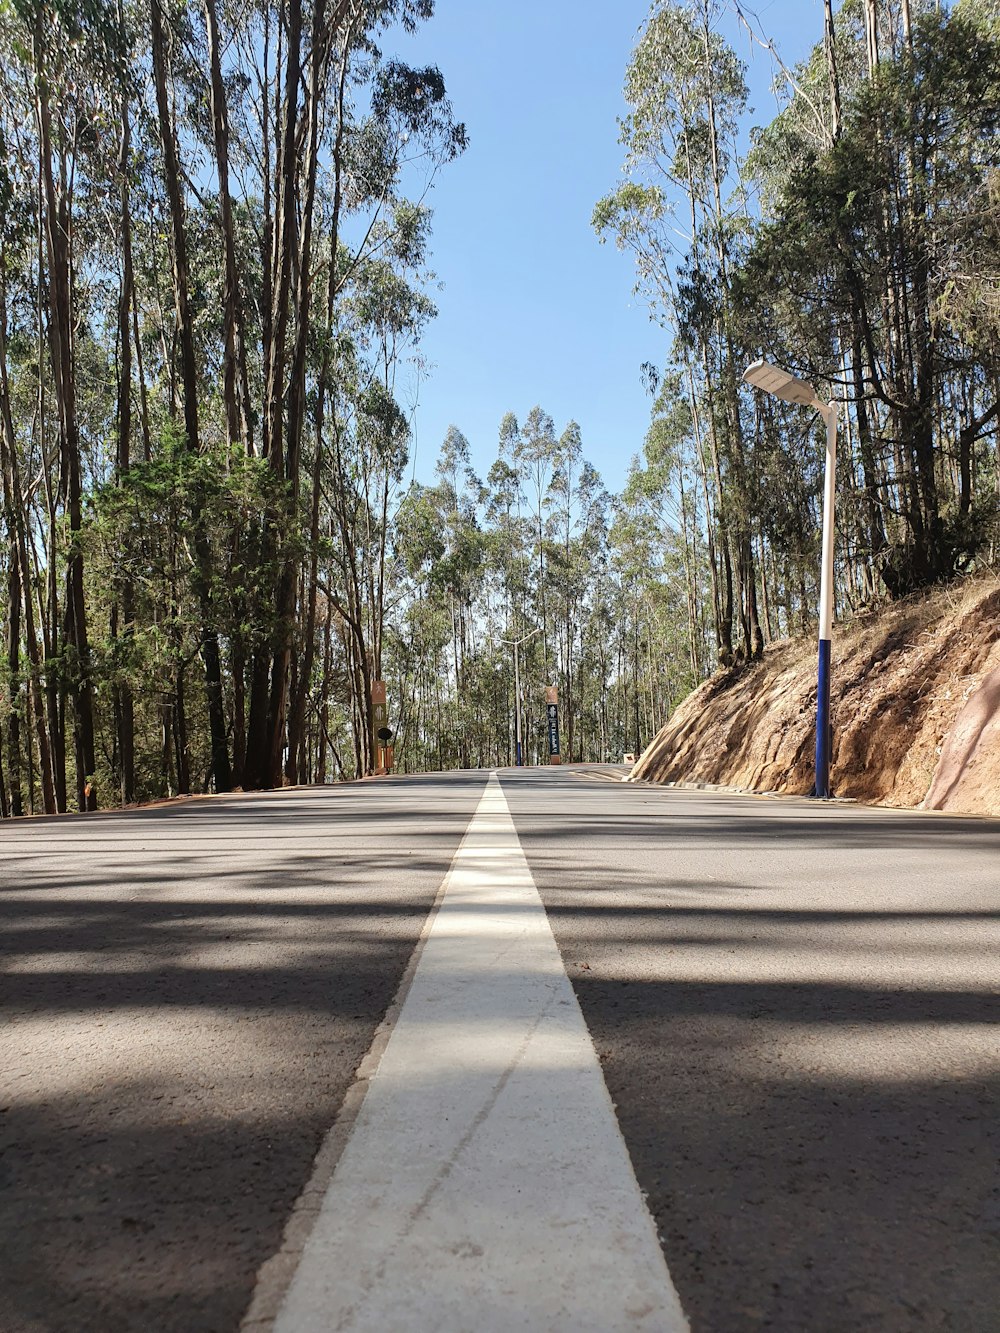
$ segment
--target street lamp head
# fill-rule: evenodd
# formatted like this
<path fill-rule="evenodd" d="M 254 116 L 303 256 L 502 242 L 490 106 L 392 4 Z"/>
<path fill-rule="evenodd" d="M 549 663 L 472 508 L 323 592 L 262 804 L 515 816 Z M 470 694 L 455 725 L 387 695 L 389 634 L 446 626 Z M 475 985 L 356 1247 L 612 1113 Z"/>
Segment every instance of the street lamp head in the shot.
<path fill-rule="evenodd" d="M 527 632 L 514 642 L 519 645 L 528 641 L 536 635 L 542 632 L 542 627 L 539 626 Z"/>
<path fill-rule="evenodd" d="M 489 635 L 489 642 L 496 642 L 508 646 L 516 647 L 529 640 L 536 635 L 542 632 L 542 627 L 537 627 L 516 639 L 499 638 L 494 639 Z"/>
<path fill-rule="evenodd" d="M 790 373 L 763 360 L 758 360 L 748 367 L 742 378 L 744 382 L 784 401 L 810 406 L 823 406 L 814 387 L 806 381 Z"/>

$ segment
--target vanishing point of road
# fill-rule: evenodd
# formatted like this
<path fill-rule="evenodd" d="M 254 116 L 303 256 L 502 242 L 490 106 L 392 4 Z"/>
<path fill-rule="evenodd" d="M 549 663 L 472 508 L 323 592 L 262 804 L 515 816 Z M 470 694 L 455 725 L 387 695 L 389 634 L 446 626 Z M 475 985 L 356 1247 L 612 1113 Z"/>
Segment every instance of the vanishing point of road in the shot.
<path fill-rule="evenodd" d="M 566 768 L 453 773 L 189 801 L 101 816 L 37 819 L 0 826 L 3 1023 L 0 1032 L 0 1331 L 8 1333 L 319 1333 L 335 1329 L 445 1333 L 571 1330 L 745 1331 L 1000 1330 L 1000 1037 L 1000 822 L 620 782 L 620 769 Z"/>

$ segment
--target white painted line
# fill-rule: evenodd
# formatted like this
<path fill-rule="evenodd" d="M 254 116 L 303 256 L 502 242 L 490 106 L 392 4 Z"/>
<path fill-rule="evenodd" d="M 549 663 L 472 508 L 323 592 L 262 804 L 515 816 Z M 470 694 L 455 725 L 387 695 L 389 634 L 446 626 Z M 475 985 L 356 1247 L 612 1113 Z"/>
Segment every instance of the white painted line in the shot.
<path fill-rule="evenodd" d="M 426 941 L 411 986 L 336 1171 L 274 1327 L 276 1333 L 328 1333 L 337 1329 L 373 1333 L 509 1333 L 513 1330 L 680 1333 L 688 1328 L 621 1135 L 593 1046 L 517 837 L 500 784 L 493 774 L 453 863 L 445 895 Z"/>

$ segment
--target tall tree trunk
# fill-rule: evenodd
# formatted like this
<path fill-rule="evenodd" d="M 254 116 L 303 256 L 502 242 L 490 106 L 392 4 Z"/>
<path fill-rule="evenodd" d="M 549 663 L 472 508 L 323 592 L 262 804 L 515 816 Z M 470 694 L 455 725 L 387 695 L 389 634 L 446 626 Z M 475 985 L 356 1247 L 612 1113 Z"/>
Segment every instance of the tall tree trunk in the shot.
<path fill-rule="evenodd" d="M 841 124 L 841 101 L 832 0 L 824 0 L 824 50 L 827 63 L 831 114 L 831 142 L 836 143 L 840 136 Z"/>
<path fill-rule="evenodd" d="M 904 43 L 907 54 L 912 58 L 913 52 L 913 30 L 910 0 L 900 0 L 900 13 L 902 21 Z"/>
<path fill-rule="evenodd" d="M 697 644 L 697 603 L 693 575 L 691 548 L 689 539 L 687 498 L 684 485 L 684 470 L 682 466 L 679 470 L 679 494 L 683 544 L 683 561 L 685 581 L 689 645 L 689 658 L 694 681 L 697 682 L 700 676 L 700 667 Z"/>
<path fill-rule="evenodd" d="M 354 33 L 355 16 L 344 30 L 337 84 L 337 124 L 332 151 L 334 174 L 334 194 L 330 229 L 323 350 L 316 387 L 313 436 L 314 444 L 310 502 L 310 563 L 306 591 L 307 600 L 303 643 L 304 658 L 298 686 L 290 705 L 288 727 L 288 774 L 301 768 L 299 757 L 304 732 L 307 700 L 315 659 L 318 564 L 323 467 L 325 460 L 324 428 L 326 421 L 327 398 L 332 370 L 332 342 L 334 311 L 337 288 L 337 271 L 336 258 L 339 246 L 344 166 L 343 155 L 347 121 L 345 113 L 350 46 Z M 324 743 L 321 750 L 324 773 L 326 747 Z"/>
<path fill-rule="evenodd" d="M 20 625 L 21 595 L 20 576 L 16 560 L 12 558 L 8 571 L 8 616 L 7 627 L 8 635 L 7 652 L 9 707 L 7 738 L 7 767 L 9 787 L 10 812 L 13 817 L 21 817 L 24 812 L 21 775 L 22 763 L 20 732 L 22 700 L 21 694 L 20 645 Z"/>
<path fill-rule="evenodd" d="M 736 559 L 738 594 L 744 653 L 747 660 L 758 660 L 763 650 L 763 635 L 760 626 L 756 592 L 756 578 L 749 521 L 750 501 L 745 446 L 739 402 L 739 381 L 730 326 L 729 297 L 730 290 L 729 261 L 724 239 L 725 215 L 722 197 L 722 172 L 715 100 L 711 80 L 706 80 L 712 191 L 715 215 L 716 252 L 724 295 L 720 318 L 719 337 L 722 354 L 721 372 L 723 397 L 728 421 L 728 449 L 731 472 L 731 488 L 735 494 L 735 519 L 732 530 Z M 706 70 L 710 65 L 710 34 L 707 7 L 703 12 L 703 33 Z"/>
<path fill-rule="evenodd" d="M 177 779 L 177 789 L 179 794 L 189 794 L 191 786 L 185 684 L 185 666 L 183 662 L 178 665 L 175 677 L 175 691 L 173 717 L 175 756 Z"/>
<path fill-rule="evenodd" d="M 168 96 L 165 41 L 159 0 L 151 0 L 152 53 L 160 138 L 164 157 L 164 180 L 171 225 L 176 328 L 180 351 L 184 425 L 187 449 L 194 454 L 200 453 L 197 368 L 192 314 L 189 299 L 189 269 L 178 156 Z M 211 739 L 212 767 L 216 791 L 229 791 L 232 785 L 224 709 L 219 640 L 213 617 L 211 590 L 211 552 L 202 517 L 200 496 L 194 495 L 195 590 L 202 618 L 201 650 L 204 667 Z"/>
<path fill-rule="evenodd" d="M 878 6 L 879 0 L 863 0 L 863 7 L 865 31 L 866 52 L 869 77 L 873 77 L 877 71 L 880 61 L 879 27 L 878 22 Z"/>
<path fill-rule="evenodd" d="M 224 259 L 224 394 L 230 442 L 239 442 L 246 454 L 253 454 L 250 395 L 247 363 L 243 288 L 237 258 L 233 212 L 230 188 L 228 107 L 222 71 L 216 0 L 204 0 L 209 53 L 210 79 L 210 96 L 216 164 L 218 177 Z"/>
<path fill-rule="evenodd" d="M 72 206 L 62 175 L 60 189 L 56 188 L 53 160 L 52 125 L 47 72 L 43 55 L 42 10 L 36 32 L 36 57 L 38 72 L 35 103 L 39 132 L 40 163 L 45 205 L 45 235 L 48 266 L 49 315 L 48 326 L 53 388 L 58 412 L 60 439 L 61 483 L 69 519 L 66 620 L 67 642 L 73 651 L 72 674 L 77 800 L 80 811 L 96 810 L 97 796 L 93 781 L 96 765 L 93 701 L 92 665 L 87 623 L 84 566 L 81 538 L 83 523 L 82 471 L 75 380 L 73 285 L 71 254 Z"/>
<path fill-rule="evenodd" d="M 122 280 L 119 296 L 118 331 L 119 356 L 117 470 L 119 481 L 127 475 L 131 466 L 132 395 L 132 330 L 134 299 L 134 270 L 132 240 L 131 207 L 128 179 L 131 144 L 130 110 L 127 97 L 123 96 L 121 112 L 121 133 L 119 163 L 119 197 L 121 220 Z M 134 697 L 127 679 L 118 682 L 114 690 L 121 778 L 121 799 L 124 804 L 131 804 L 136 799 Z M 120 594 L 123 635 L 130 642 L 134 634 L 135 610 L 135 592 L 131 576 L 127 571 L 122 580 Z M 119 6 L 119 17 L 123 30 L 122 12 Z"/>
<path fill-rule="evenodd" d="M 286 458 L 284 444 L 287 339 L 293 290 L 293 271 L 298 255 L 298 168 L 296 141 L 299 118 L 299 87 L 301 78 L 302 0 L 293 0 L 282 9 L 286 46 L 277 161 L 277 200 L 268 259 L 270 286 L 265 288 L 264 303 L 268 311 L 263 349 L 265 393 L 262 450 L 275 477 L 287 483 L 290 478 L 288 464 L 293 462 L 297 482 L 297 457 Z M 268 789 L 281 781 L 281 754 L 285 736 L 288 670 L 294 611 L 295 571 L 284 561 L 275 588 L 276 641 L 259 643 L 255 651 L 247 749 L 246 779 L 249 786 Z M 290 504 L 265 515 L 263 537 L 265 558 L 278 551 L 280 530 L 288 524 Z"/>
<path fill-rule="evenodd" d="M 6 510 L 11 567 L 17 571 L 19 588 L 23 602 L 24 640 L 28 663 L 32 713 L 39 758 L 39 766 L 44 812 L 55 813 L 57 809 L 51 750 L 42 689 L 43 664 L 36 629 L 35 610 L 32 592 L 33 575 L 28 553 L 25 498 L 21 481 L 11 407 L 7 359 L 7 323 L 6 288 L 0 280 L 0 468 L 2 491 Z M 14 614 L 12 589 L 10 615 Z"/>

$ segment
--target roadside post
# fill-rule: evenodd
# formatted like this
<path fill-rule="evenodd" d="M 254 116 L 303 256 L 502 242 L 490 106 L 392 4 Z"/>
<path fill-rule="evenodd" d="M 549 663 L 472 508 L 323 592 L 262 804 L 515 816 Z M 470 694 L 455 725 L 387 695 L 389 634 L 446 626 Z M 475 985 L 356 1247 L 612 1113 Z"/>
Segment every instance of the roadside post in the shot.
<path fill-rule="evenodd" d="M 561 762 L 558 716 L 558 690 L 555 684 L 546 687 L 546 715 L 550 765 L 557 765 Z"/>
<path fill-rule="evenodd" d="M 372 714 L 374 735 L 377 743 L 375 747 L 376 761 L 375 774 L 385 774 L 391 772 L 393 760 L 393 748 L 389 743 L 394 736 L 388 722 L 386 686 L 384 681 L 373 681 L 371 687 Z"/>
<path fill-rule="evenodd" d="M 782 400 L 816 408 L 826 422 L 826 448 L 823 510 L 817 682 L 815 773 L 815 797 L 828 800 L 830 796 L 831 723 L 830 718 L 830 674 L 834 597 L 833 593 L 835 492 L 838 406 L 835 401 L 823 402 L 812 385 L 793 374 L 760 359 L 748 367 L 743 376 L 744 382 Z"/>

